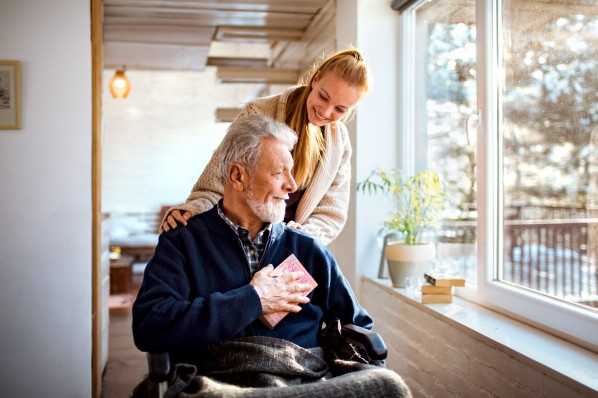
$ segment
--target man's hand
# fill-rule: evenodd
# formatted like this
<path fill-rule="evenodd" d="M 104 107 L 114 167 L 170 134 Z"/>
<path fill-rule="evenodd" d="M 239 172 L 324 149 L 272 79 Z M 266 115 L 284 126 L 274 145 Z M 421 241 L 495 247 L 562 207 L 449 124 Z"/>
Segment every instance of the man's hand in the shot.
<path fill-rule="evenodd" d="M 309 302 L 308 298 L 302 295 L 303 292 L 309 291 L 312 287 L 312 285 L 297 282 L 303 277 L 304 273 L 300 271 L 293 272 L 280 277 L 272 277 L 268 274 L 274 269 L 272 263 L 259 271 L 255 273 L 250 283 L 256 290 L 260 298 L 264 314 L 273 313 L 282 311 L 295 312 L 299 312 L 302 308 L 297 304 L 305 304 Z"/>
<path fill-rule="evenodd" d="M 186 226 L 188 221 L 191 216 L 191 212 L 187 211 L 183 213 L 176 209 L 171 211 L 171 212 L 163 223 L 160 228 L 160 233 L 164 232 L 168 232 L 171 228 L 174 229 L 178 226 L 177 221 Z"/>

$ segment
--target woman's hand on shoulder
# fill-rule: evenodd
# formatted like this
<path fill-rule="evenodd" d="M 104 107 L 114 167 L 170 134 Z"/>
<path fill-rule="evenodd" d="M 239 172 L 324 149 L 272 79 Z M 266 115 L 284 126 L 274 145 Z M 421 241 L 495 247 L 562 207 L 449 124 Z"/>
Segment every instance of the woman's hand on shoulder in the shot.
<path fill-rule="evenodd" d="M 304 230 L 304 227 L 300 224 L 294 221 L 290 221 L 287 223 L 287 227 L 288 226 L 291 228 Z"/>
<path fill-rule="evenodd" d="M 160 233 L 170 231 L 171 228 L 174 229 L 178 226 L 177 222 L 179 222 L 183 225 L 187 226 L 187 221 L 191 216 L 191 212 L 187 211 L 182 212 L 179 210 L 175 209 L 170 212 L 166 219 L 163 223 L 160 228 Z"/>

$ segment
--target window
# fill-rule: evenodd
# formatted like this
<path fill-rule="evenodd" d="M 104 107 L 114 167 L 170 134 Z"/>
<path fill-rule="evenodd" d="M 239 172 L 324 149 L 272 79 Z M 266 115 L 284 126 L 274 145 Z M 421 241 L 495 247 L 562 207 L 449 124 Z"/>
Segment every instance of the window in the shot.
<path fill-rule="evenodd" d="M 415 157 L 407 159 L 406 169 L 435 168 L 448 182 L 453 205 L 438 233 L 438 254 L 460 258 L 472 290 L 465 293 L 469 298 L 544 328 L 596 351 L 598 345 L 598 286 L 597 258 L 598 252 L 598 74 L 598 4 L 588 0 L 538 0 L 468 1 L 431 0 L 417 3 L 402 13 L 402 53 L 408 61 L 399 83 L 401 102 L 413 104 L 402 108 L 402 139 L 415 147 Z"/>
<path fill-rule="evenodd" d="M 415 12 L 415 89 L 417 105 L 414 109 L 416 137 L 422 137 L 417 143 L 416 169 L 431 168 L 439 172 L 448 185 L 452 205 L 448 214 L 446 214 L 438 235 L 438 257 L 457 260 L 469 280 L 476 281 L 475 253 L 476 237 L 476 198 L 475 155 L 477 116 L 475 4 L 473 0 L 456 3 L 450 0 L 423 3 Z"/>
<path fill-rule="evenodd" d="M 598 148 L 598 75 L 598 15 L 588 13 L 593 7 L 587 10 L 568 2 L 543 2 L 531 4 L 521 0 L 505 0 L 502 12 L 502 63 L 505 73 L 502 84 L 501 123 L 504 204 L 503 263 L 498 275 L 499 280 L 581 305 L 597 307 L 596 249 L 598 245 L 597 193 L 598 171 L 596 152 Z"/>

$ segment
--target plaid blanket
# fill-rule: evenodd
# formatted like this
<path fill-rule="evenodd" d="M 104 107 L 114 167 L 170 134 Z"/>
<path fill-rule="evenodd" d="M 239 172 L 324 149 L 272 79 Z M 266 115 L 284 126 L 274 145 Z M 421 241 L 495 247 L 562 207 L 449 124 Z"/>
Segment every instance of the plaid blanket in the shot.
<path fill-rule="evenodd" d="M 395 372 L 369 363 L 349 348 L 340 346 L 335 338 L 331 339 L 334 343 L 311 349 L 306 349 L 285 340 L 266 337 L 249 337 L 215 344 L 206 348 L 194 363 L 177 363 L 165 397 L 195 398 L 200 397 L 279 398 L 312 398 L 321 396 L 344 397 L 411 397 L 410 391 L 402 379 Z M 132 398 L 155 396 L 151 390 L 156 387 L 146 379 L 133 392 Z"/>

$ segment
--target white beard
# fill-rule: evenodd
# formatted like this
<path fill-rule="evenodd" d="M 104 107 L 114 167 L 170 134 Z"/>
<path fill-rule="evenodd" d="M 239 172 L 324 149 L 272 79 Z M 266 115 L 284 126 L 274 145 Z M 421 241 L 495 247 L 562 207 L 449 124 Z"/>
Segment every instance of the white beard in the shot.
<path fill-rule="evenodd" d="M 273 199 L 271 199 L 266 203 L 258 203 L 253 194 L 253 190 L 249 190 L 247 198 L 247 203 L 250 208 L 256 216 L 264 222 L 271 223 L 278 223 L 283 221 L 285 215 L 286 207 L 286 202 L 283 201 L 279 204 L 275 203 Z"/>

